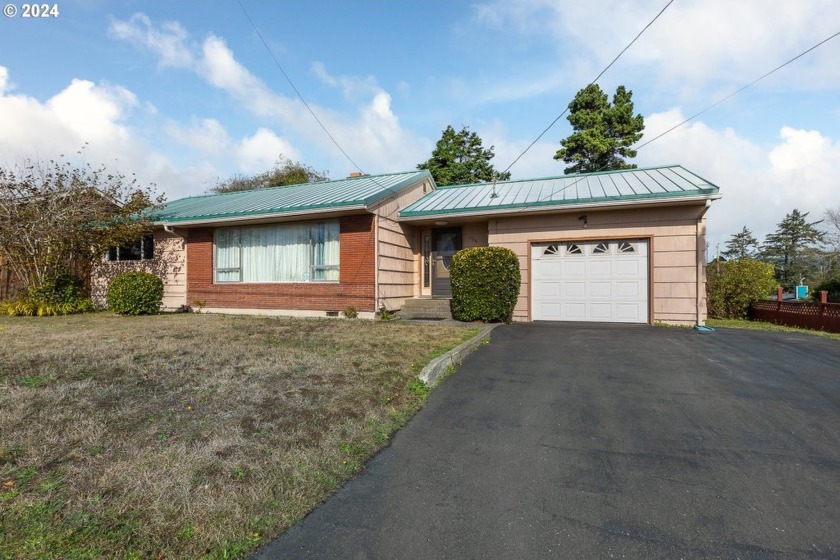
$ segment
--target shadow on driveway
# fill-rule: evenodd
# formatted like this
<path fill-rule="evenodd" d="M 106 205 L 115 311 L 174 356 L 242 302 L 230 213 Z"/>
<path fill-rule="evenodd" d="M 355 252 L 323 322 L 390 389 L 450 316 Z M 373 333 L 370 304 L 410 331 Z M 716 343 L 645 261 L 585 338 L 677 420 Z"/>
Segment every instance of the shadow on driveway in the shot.
<path fill-rule="evenodd" d="M 544 323 L 503 326 L 493 331 L 491 343 L 469 357 L 456 373 L 435 390 L 426 406 L 360 474 L 284 536 L 255 553 L 254 558 L 660 558 L 840 558 L 840 343 L 807 335 L 721 329 L 704 335 L 688 329 Z"/>

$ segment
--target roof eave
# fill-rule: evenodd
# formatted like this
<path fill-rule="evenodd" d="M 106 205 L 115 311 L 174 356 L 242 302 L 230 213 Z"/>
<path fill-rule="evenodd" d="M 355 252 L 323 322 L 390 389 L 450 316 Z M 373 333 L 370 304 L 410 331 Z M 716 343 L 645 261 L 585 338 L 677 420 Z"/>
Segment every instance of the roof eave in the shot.
<path fill-rule="evenodd" d="M 231 223 L 238 222 L 238 223 L 271 219 L 282 219 L 288 217 L 292 217 L 339 214 L 360 211 L 367 211 L 367 204 L 359 204 L 347 206 L 320 208 L 283 212 L 275 212 L 247 215 L 226 216 L 217 218 L 212 217 L 180 220 L 157 220 L 153 222 L 155 225 L 179 227 L 196 226 Z"/>
<path fill-rule="evenodd" d="M 522 213 L 555 213 L 559 211 L 574 210 L 657 205 L 669 205 L 679 203 L 703 202 L 721 199 L 720 193 L 693 196 L 666 197 L 651 199 L 617 200 L 611 201 L 575 203 L 550 205 L 511 207 L 498 209 L 480 209 L 469 211 L 452 211 L 418 215 L 400 216 L 398 222 L 426 221 L 445 218 L 472 217 L 515 215 Z"/>

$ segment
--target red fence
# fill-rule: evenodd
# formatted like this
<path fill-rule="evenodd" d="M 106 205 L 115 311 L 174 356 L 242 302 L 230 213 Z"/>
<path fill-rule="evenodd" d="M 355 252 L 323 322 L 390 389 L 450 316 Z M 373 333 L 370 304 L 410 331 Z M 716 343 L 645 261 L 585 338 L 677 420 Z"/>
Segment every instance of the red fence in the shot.
<path fill-rule="evenodd" d="M 790 326 L 836 333 L 840 333 L 840 303 L 824 303 L 806 302 L 760 301 L 752 304 L 750 308 L 750 319 Z"/>

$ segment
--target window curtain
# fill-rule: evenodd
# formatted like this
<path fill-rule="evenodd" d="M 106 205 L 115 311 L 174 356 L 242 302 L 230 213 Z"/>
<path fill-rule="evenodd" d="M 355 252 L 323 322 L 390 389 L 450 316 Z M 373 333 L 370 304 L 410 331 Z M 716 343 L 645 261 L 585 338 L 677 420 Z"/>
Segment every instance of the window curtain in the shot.
<path fill-rule="evenodd" d="M 240 281 L 240 230 L 233 228 L 215 230 L 216 252 L 216 280 L 222 282 L 235 282 Z"/>
<path fill-rule="evenodd" d="M 236 281 L 249 282 L 274 282 L 339 281 L 339 224 L 335 222 L 320 223 L 290 224 L 220 229 L 216 230 L 216 280 L 222 282 Z"/>
<path fill-rule="evenodd" d="M 330 281 L 339 281 L 339 223 L 321 223 L 312 225 L 311 239 L 313 240 L 313 280 Z"/>

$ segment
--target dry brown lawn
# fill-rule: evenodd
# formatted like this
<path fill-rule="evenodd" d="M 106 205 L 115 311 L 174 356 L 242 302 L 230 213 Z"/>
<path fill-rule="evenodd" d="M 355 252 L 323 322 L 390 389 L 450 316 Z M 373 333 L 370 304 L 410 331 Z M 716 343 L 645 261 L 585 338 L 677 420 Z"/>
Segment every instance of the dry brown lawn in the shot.
<path fill-rule="evenodd" d="M 187 314 L 126 318 L 102 313 L 59 318 L 0 318 L 0 558 L 239 558 L 292 525 L 357 471 L 422 404 L 428 391 L 414 376 L 432 356 L 474 335 L 476 329 L 355 320 L 311 320 Z"/>

